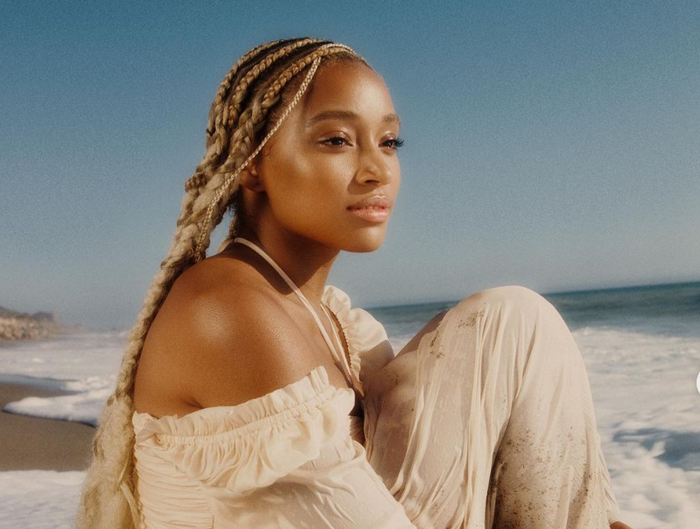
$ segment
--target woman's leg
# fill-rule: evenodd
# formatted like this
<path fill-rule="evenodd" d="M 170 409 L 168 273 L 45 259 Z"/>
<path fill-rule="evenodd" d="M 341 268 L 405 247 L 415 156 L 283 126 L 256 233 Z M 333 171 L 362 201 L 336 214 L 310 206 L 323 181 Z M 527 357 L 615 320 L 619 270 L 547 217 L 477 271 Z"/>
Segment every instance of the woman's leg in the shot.
<path fill-rule="evenodd" d="M 617 519 L 617 507 L 600 447 L 587 374 L 579 351 L 565 323 L 555 308 L 540 295 L 524 287 L 508 286 L 480 291 L 432 320 L 404 349 L 371 380 L 365 400 L 365 429 L 367 458 L 417 528 L 469 528 L 607 529 Z"/>

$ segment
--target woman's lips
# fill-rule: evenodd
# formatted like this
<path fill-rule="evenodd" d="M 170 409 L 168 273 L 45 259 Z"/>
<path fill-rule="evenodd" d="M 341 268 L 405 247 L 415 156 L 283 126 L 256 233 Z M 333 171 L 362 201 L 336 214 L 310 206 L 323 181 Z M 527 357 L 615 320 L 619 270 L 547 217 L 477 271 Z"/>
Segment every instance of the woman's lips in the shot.
<path fill-rule="evenodd" d="M 389 219 L 390 213 L 390 207 L 378 207 L 359 207 L 357 208 L 351 207 L 347 209 L 354 215 L 365 220 L 372 222 L 383 222 Z"/>

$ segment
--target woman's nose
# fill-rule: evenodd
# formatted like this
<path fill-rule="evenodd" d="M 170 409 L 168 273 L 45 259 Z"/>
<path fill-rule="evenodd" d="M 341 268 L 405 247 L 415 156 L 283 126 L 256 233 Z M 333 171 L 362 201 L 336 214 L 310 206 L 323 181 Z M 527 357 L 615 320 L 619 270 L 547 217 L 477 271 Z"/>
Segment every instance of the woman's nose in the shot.
<path fill-rule="evenodd" d="M 360 165 L 358 169 L 358 179 L 364 183 L 368 181 L 376 181 L 385 184 L 391 182 L 393 176 L 391 167 L 386 153 L 378 147 L 367 149 L 360 155 Z"/>

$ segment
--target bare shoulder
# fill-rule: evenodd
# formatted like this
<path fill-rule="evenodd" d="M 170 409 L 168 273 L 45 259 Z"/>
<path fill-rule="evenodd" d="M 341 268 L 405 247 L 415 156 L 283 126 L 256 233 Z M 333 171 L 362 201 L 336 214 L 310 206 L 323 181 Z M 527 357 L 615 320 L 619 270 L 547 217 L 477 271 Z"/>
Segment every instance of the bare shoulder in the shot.
<path fill-rule="evenodd" d="M 204 260 L 184 272 L 175 282 L 148 332 L 139 364 L 134 395 L 136 410 L 156 416 L 177 414 L 182 415 L 204 407 L 235 405 L 263 395 L 300 379 L 315 367 L 308 353 L 307 338 L 295 323 L 283 298 L 250 266 L 232 259 Z"/>

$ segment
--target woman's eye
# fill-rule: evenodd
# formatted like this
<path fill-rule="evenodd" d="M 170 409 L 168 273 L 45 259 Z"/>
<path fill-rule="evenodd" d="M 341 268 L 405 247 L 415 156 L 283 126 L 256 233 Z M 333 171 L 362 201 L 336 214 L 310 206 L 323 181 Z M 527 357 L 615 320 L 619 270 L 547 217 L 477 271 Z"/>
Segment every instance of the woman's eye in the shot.
<path fill-rule="evenodd" d="M 399 138 L 394 138 L 396 139 L 390 139 L 384 142 L 384 145 L 394 150 L 398 149 L 399 148 L 404 144 L 403 140 Z"/>
<path fill-rule="evenodd" d="M 322 141 L 321 143 L 328 145 L 337 146 L 341 146 L 349 142 L 345 138 L 341 137 L 337 136 L 339 137 L 334 137 L 328 138 Z"/>

